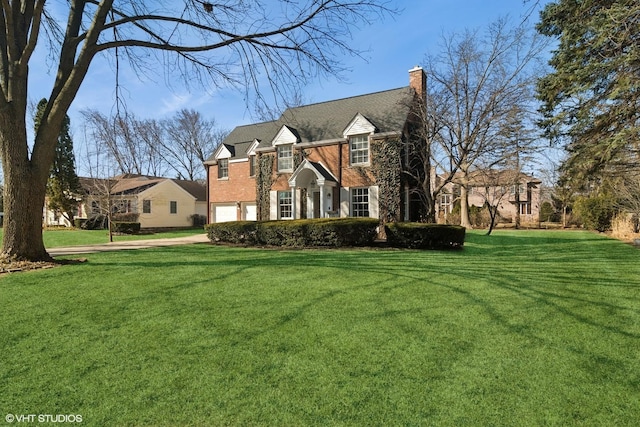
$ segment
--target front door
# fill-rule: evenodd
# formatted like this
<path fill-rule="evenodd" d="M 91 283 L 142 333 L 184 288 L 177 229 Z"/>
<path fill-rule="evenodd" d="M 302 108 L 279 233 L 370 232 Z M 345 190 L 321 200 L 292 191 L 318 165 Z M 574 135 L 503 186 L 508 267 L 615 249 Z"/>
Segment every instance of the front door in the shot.
<path fill-rule="evenodd" d="M 313 191 L 313 218 L 320 218 L 320 193 L 319 191 L 315 191 L 314 193 Z"/>

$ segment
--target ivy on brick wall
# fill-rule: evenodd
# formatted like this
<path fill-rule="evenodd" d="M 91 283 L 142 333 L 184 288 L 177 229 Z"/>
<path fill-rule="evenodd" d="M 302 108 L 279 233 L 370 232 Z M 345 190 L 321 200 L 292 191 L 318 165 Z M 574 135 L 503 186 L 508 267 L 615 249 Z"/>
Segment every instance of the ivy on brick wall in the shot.
<path fill-rule="evenodd" d="M 371 170 L 376 180 L 379 190 L 378 198 L 379 198 L 380 219 L 383 223 L 399 221 L 400 217 L 400 213 L 401 201 L 400 197 L 401 185 L 401 152 L 400 141 L 397 139 L 385 139 L 371 141 Z"/>
<path fill-rule="evenodd" d="M 258 220 L 270 220 L 270 192 L 272 183 L 272 179 L 274 160 L 275 156 L 268 154 L 259 155 L 258 164 L 258 169 L 256 175 L 257 197 L 257 214 Z"/>

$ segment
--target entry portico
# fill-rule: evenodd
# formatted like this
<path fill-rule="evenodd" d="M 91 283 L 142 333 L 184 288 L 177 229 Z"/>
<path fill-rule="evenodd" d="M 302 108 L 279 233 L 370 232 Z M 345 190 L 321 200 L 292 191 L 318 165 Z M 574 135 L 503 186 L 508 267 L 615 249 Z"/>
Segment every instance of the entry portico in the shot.
<path fill-rule="evenodd" d="M 334 205 L 334 194 L 339 193 L 335 190 L 338 186 L 337 180 L 320 162 L 314 162 L 304 159 L 288 180 L 291 190 L 294 219 L 297 212 L 302 212 L 302 207 L 306 205 L 306 218 L 322 218 L 337 215 Z M 300 196 L 306 194 L 306 200 L 297 200 Z"/>

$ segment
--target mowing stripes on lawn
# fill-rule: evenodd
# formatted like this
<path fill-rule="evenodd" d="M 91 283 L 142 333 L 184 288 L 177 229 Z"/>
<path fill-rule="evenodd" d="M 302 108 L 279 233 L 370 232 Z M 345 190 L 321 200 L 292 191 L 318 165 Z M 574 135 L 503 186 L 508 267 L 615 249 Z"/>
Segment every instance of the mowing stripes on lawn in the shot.
<path fill-rule="evenodd" d="M 82 414 L 84 425 L 598 425 L 635 425 L 640 417 L 640 270 L 637 249 L 588 232 L 494 232 L 492 237 L 470 232 L 462 252 L 383 250 L 313 250 L 279 251 L 199 245 L 88 255 L 88 263 L 0 277 L 0 409 L 6 414 Z"/>

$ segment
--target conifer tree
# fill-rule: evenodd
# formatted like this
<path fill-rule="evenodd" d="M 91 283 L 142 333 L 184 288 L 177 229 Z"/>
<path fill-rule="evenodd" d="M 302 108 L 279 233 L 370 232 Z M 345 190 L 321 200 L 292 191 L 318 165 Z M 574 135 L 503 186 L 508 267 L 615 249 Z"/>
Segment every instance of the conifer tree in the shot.
<path fill-rule="evenodd" d="M 78 204 L 78 194 L 80 190 L 80 185 L 75 166 L 75 157 L 73 149 L 73 142 L 70 132 L 70 120 L 67 114 L 63 121 L 61 129 L 55 149 L 55 155 L 47 185 L 48 208 L 53 211 L 63 215 L 71 224 L 73 221 L 74 213 Z M 40 125 L 42 114 L 47 103 L 46 99 L 42 99 L 38 104 L 36 117 L 34 121 L 36 133 Z"/>

